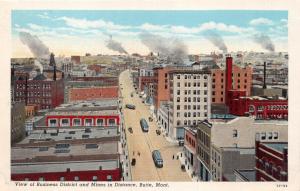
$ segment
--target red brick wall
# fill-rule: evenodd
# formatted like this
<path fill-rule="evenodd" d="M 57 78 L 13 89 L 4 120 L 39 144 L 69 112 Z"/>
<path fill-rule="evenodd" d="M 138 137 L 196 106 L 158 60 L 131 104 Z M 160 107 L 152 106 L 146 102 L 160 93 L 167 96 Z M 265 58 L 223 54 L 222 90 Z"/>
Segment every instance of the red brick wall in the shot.
<path fill-rule="evenodd" d="M 117 98 L 118 96 L 118 87 L 116 86 L 113 86 L 109 87 L 100 87 L 82 88 L 70 88 L 69 91 L 69 101 L 73 101 L 90 100 L 95 100 L 105 98 Z"/>
<path fill-rule="evenodd" d="M 11 176 L 11 180 L 16 181 L 23 181 L 26 179 L 24 178 L 29 178 L 30 181 L 38 181 L 40 177 L 43 177 L 45 181 L 60 181 L 60 177 L 64 177 L 66 182 L 67 181 L 74 181 L 74 177 L 77 176 L 79 177 L 79 181 L 91 181 L 93 180 L 93 176 L 97 176 L 98 177 L 98 181 L 107 181 L 107 176 L 110 175 L 112 176 L 112 181 L 120 181 L 121 179 L 121 171 L 120 169 L 117 169 L 113 170 L 104 170 L 84 171 L 74 171 L 66 172 L 68 171 L 62 172 L 58 172 L 38 173 L 18 174 L 12 174 Z"/>

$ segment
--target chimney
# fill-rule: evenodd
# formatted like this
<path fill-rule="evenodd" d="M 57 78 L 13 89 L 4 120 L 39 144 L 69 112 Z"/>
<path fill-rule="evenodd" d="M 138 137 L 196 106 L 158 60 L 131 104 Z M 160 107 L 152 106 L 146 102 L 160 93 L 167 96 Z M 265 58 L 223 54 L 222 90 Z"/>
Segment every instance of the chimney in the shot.
<path fill-rule="evenodd" d="M 226 78 L 225 82 L 226 80 L 225 91 L 225 97 L 226 95 L 225 99 L 226 103 L 227 104 L 229 100 L 228 93 L 232 88 L 232 61 L 233 63 L 231 55 L 227 55 L 226 60 Z"/>
<path fill-rule="evenodd" d="M 28 102 L 28 77 L 26 74 L 25 81 L 25 106 L 27 106 Z"/>
<path fill-rule="evenodd" d="M 263 89 L 264 89 L 268 88 L 266 86 L 266 62 L 264 62 L 263 77 L 264 75 L 263 82 Z"/>
<path fill-rule="evenodd" d="M 56 65 L 54 56 L 55 56 L 52 52 L 50 55 L 50 64 L 48 65 L 53 66 L 53 81 L 56 81 Z"/>

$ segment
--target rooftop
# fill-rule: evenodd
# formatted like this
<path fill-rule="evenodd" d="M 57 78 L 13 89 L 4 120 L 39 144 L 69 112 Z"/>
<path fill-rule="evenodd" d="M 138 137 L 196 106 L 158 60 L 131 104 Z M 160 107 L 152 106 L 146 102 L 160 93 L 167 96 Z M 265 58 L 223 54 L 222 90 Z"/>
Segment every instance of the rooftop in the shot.
<path fill-rule="evenodd" d="M 76 110 L 72 111 L 72 110 L 70 111 L 53 111 L 46 114 L 46 116 L 71 116 L 75 115 L 80 116 L 91 116 L 108 115 L 117 115 L 120 113 L 116 110 L 109 110 L 93 111 L 84 111 Z"/>
<path fill-rule="evenodd" d="M 236 172 L 234 173 L 236 173 L 242 178 L 246 181 L 256 181 L 256 170 L 252 169 L 238 169 L 234 171 Z"/>
<path fill-rule="evenodd" d="M 37 143 L 53 141 L 61 141 L 68 140 L 66 141 L 75 140 L 86 139 L 86 140 L 90 139 L 94 139 L 108 137 L 113 137 L 118 136 L 117 127 L 110 127 L 100 128 L 96 127 L 98 128 L 91 128 L 73 129 L 75 128 L 69 129 L 59 129 L 58 134 L 56 129 L 38 130 L 36 130 L 32 131 L 30 135 L 20 142 L 17 144 L 22 144 Z"/>
<path fill-rule="evenodd" d="M 279 143 L 279 142 L 277 143 L 261 143 L 264 145 L 268 147 L 273 149 L 274 150 L 279 151 L 277 152 L 283 153 L 283 151 L 286 147 L 287 150 L 288 146 L 288 143 L 286 142 Z"/>

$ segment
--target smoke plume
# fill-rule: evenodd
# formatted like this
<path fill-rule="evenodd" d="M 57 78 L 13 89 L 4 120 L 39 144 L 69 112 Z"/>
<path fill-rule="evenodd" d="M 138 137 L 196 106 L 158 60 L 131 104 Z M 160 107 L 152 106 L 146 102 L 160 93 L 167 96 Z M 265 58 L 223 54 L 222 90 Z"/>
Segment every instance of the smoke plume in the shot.
<path fill-rule="evenodd" d="M 28 46 L 31 52 L 34 56 L 35 57 L 39 58 L 44 57 L 48 57 L 50 53 L 49 50 L 49 49 L 38 37 L 34 35 L 34 36 L 27 32 L 20 32 L 19 35 L 20 39 L 22 43 Z"/>
<path fill-rule="evenodd" d="M 254 35 L 254 38 L 253 38 L 255 42 L 259 44 L 265 49 L 271 52 L 274 52 L 275 51 L 275 47 L 269 36 L 264 34 L 258 34 Z"/>
<path fill-rule="evenodd" d="M 43 66 L 38 60 L 34 60 L 34 64 L 39 67 L 41 74 L 43 73 Z"/>
<path fill-rule="evenodd" d="M 122 53 L 127 54 L 128 54 L 127 52 L 123 47 L 121 43 L 114 40 L 113 40 L 111 35 L 110 34 L 110 38 L 107 42 L 106 47 L 112 50 L 117 51 L 122 54 Z"/>
<path fill-rule="evenodd" d="M 165 38 L 161 36 L 148 33 L 141 33 L 140 36 L 141 42 L 150 49 L 150 51 L 156 52 L 163 56 L 167 57 L 169 61 L 170 61 L 177 64 L 183 64 L 185 59 L 187 58 L 187 46 L 181 40 L 172 38 Z"/>
<path fill-rule="evenodd" d="M 213 32 L 210 32 L 206 34 L 205 37 L 212 43 L 222 51 L 224 52 L 222 53 L 227 53 L 227 47 L 222 37 L 218 34 Z"/>

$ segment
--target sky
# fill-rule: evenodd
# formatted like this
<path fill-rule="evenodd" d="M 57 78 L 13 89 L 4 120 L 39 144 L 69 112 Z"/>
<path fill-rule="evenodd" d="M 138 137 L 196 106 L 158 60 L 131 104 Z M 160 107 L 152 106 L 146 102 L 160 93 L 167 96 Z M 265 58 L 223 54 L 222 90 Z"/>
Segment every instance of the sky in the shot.
<path fill-rule="evenodd" d="M 106 46 L 109 40 L 112 39 L 117 42 L 129 53 L 148 54 L 151 50 L 141 42 L 140 35 L 146 33 L 160 36 L 166 39 L 175 39 L 179 40 L 185 44 L 189 54 L 194 54 L 209 53 L 214 51 L 220 52 L 219 48 L 214 45 L 207 37 L 207 34 L 212 33 L 216 34 L 222 38 L 229 51 L 268 51 L 253 39 L 254 35 L 268 35 L 274 46 L 276 51 L 288 51 L 288 11 L 282 11 L 189 11 L 136 11 L 72 10 L 12 10 L 12 57 L 29 57 L 33 56 L 29 48 L 20 40 L 19 33 L 26 32 L 37 37 L 53 52 L 57 55 L 65 56 L 76 55 L 84 55 L 85 53 L 98 54 L 118 54 L 119 52 L 110 49 Z"/>

